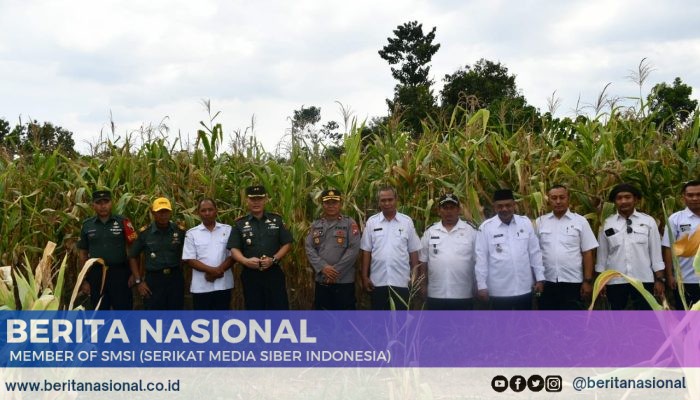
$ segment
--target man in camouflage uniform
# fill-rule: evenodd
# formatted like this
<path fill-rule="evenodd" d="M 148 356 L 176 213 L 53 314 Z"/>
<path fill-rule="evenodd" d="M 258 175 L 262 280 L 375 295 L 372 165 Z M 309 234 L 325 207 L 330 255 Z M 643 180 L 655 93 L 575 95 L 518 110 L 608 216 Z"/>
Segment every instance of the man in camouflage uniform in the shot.
<path fill-rule="evenodd" d="M 291 250 L 292 236 L 284 224 L 280 215 L 265 211 L 265 205 L 268 199 L 266 189 L 262 186 L 251 186 L 246 189 L 247 202 L 250 213 L 236 220 L 231 232 L 227 246 L 236 262 L 240 263 L 244 267 L 241 276 L 245 306 L 247 310 L 288 310 L 289 306 L 286 288 L 285 276 L 279 261 Z"/>
<path fill-rule="evenodd" d="M 133 306 L 133 300 L 130 285 L 130 271 L 127 258 L 127 248 L 136 239 L 137 235 L 130 221 L 123 216 L 112 214 L 112 201 L 111 192 L 104 190 L 92 192 L 92 207 L 97 215 L 84 220 L 77 246 L 79 253 L 79 270 L 89 258 L 102 258 L 107 268 L 103 284 L 103 272 L 99 264 L 93 264 L 81 286 L 81 292 L 90 295 L 93 307 L 102 310 L 130 310 Z"/>
<path fill-rule="evenodd" d="M 325 309 L 332 310 L 350 310 L 355 309 L 355 264 L 359 253 L 360 235 L 358 226 L 352 218 L 341 215 L 341 191 L 331 189 L 322 192 L 321 197 L 323 212 L 323 217 L 314 221 L 305 242 L 305 248 L 309 261 L 315 272 L 315 296 L 314 305 L 317 310 Z"/>
<path fill-rule="evenodd" d="M 141 229 L 139 236 L 131 248 L 129 254 L 129 260 L 132 274 L 138 277 L 135 282 L 139 294 L 143 297 L 145 309 L 150 310 L 182 310 L 184 305 L 184 280 L 181 260 L 186 230 L 171 221 L 172 209 L 170 201 L 166 198 L 161 197 L 154 201 L 151 210 L 154 220 L 151 224 Z M 145 278 L 141 279 L 140 268 L 138 260 L 143 253 L 145 261 Z"/>

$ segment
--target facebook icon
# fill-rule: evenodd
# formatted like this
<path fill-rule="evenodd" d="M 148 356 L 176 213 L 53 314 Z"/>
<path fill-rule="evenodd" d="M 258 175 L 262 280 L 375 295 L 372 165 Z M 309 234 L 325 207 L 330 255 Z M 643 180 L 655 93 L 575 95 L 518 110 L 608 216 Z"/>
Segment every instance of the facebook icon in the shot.
<path fill-rule="evenodd" d="M 525 389 L 526 385 L 525 382 L 526 382 L 524 377 L 519 375 L 514 375 L 510 380 L 510 388 L 515 392 L 521 392 Z"/>

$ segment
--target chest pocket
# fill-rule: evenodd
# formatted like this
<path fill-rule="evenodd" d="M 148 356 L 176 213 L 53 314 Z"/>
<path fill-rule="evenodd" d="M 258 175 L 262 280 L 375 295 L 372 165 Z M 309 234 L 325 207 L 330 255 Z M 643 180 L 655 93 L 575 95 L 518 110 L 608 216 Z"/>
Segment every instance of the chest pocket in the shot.
<path fill-rule="evenodd" d="M 616 233 L 610 236 L 606 236 L 606 239 L 609 245 L 609 248 L 610 252 L 615 252 L 621 245 L 623 241 L 622 232 L 616 232 Z"/>
<path fill-rule="evenodd" d="M 644 226 L 637 226 L 633 227 L 633 231 L 631 234 L 633 242 L 638 245 L 643 246 L 648 245 L 649 239 L 649 229 Z"/>
<path fill-rule="evenodd" d="M 157 252 L 163 250 L 164 246 L 162 242 L 152 239 L 150 239 L 146 241 L 146 248 L 152 252 Z"/>
<path fill-rule="evenodd" d="M 338 228 L 334 230 L 334 235 L 336 246 L 339 247 L 343 248 L 347 248 L 348 244 L 348 240 L 347 229 L 339 228 Z"/>
<path fill-rule="evenodd" d="M 553 238 L 552 231 L 548 229 L 544 229 L 539 231 L 539 240 L 541 248 L 552 243 Z"/>
<path fill-rule="evenodd" d="M 575 249 L 580 247 L 580 233 L 578 229 L 569 227 L 569 229 L 562 232 L 562 237 L 561 242 L 563 246 L 569 249 Z"/>

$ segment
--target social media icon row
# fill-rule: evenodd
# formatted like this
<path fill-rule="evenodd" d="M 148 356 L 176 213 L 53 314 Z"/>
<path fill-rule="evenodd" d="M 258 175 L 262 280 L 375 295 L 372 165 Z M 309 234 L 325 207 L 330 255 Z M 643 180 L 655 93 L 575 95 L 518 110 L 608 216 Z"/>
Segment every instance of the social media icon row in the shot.
<path fill-rule="evenodd" d="M 541 375 L 532 375 L 526 380 L 522 375 L 515 375 L 509 379 L 502 375 L 497 375 L 492 379 L 491 386 L 497 392 L 504 392 L 509 388 L 515 392 L 522 392 L 527 388 L 533 392 L 541 392 L 543 389 L 548 392 L 562 392 L 562 377 L 557 375 L 549 375 L 543 378 Z"/>

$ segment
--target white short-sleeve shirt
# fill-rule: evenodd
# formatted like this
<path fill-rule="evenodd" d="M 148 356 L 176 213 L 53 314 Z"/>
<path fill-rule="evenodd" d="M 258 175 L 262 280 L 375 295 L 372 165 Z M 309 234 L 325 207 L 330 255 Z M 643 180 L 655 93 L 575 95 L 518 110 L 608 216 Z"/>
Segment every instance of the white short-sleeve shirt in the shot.
<path fill-rule="evenodd" d="M 545 280 L 551 282 L 560 282 L 581 283 L 583 279 L 583 262 L 582 253 L 597 248 L 598 243 L 586 219 L 582 216 L 568 210 L 562 217 L 558 218 L 551 212 L 538 218 L 536 222 L 536 230 L 542 252 Z"/>
<path fill-rule="evenodd" d="M 197 260 L 208 266 L 216 267 L 222 263 L 229 255 L 229 251 L 226 247 L 231 231 L 231 225 L 216 222 L 214 228 L 211 232 L 202 224 L 192 228 L 186 232 L 185 240 L 182 257 L 183 260 Z M 193 269 L 190 290 L 193 293 L 205 293 L 233 288 L 234 284 L 232 269 L 229 269 L 225 272 L 223 277 L 211 282 L 207 281 L 204 272 Z"/>
<path fill-rule="evenodd" d="M 462 299 L 474 297 L 475 291 L 474 268 L 475 259 L 474 248 L 476 237 L 476 230 L 464 221 L 460 220 L 449 232 L 442 223 L 438 222 L 429 227 L 423 234 L 421 241 L 422 246 L 419 258 L 422 263 L 427 263 L 428 279 L 428 296 L 432 298 L 447 299 Z"/>
<path fill-rule="evenodd" d="M 669 223 L 676 240 L 687 234 L 692 235 L 697 230 L 700 225 L 700 216 L 695 214 L 687 208 L 672 214 L 669 218 Z M 700 279 L 695 272 L 693 265 L 693 257 L 680 257 L 678 258 L 684 284 L 685 283 L 699 283 Z M 670 248 L 670 239 L 667 225 L 662 241 L 662 246 Z"/>
<path fill-rule="evenodd" d="M 412 219 L 406 215 L 397 212 L 394 218 L 387 220 L 381 212 L 369 218 L 362 236 L 360 249 L 371 253 L 370 278 L 375 286 L 385 286 L 408 287 L 410 279 L 410 263 L 409 254 L 420 250 L 421 246 L 420 240 L 416 233 Z"/>

